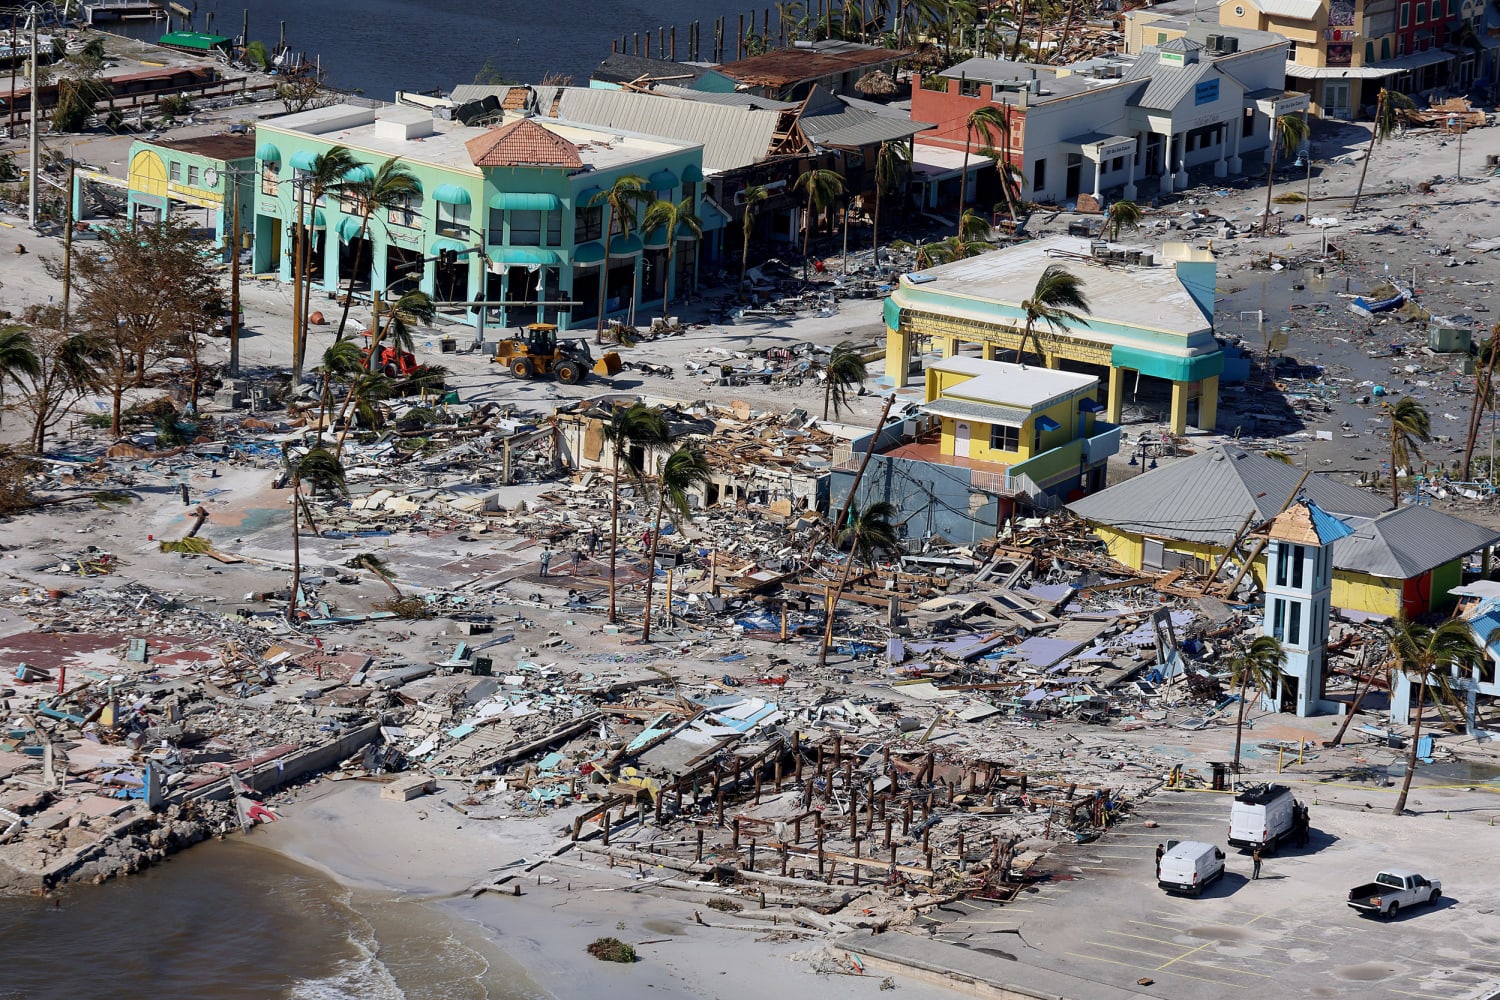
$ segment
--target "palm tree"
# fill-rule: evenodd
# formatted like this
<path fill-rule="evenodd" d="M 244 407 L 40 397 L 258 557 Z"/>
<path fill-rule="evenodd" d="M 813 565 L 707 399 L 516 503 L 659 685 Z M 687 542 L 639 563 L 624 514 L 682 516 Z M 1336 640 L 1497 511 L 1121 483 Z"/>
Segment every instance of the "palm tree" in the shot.
<path fill-rule="evenodd" d="M 1278 689 L 1281 675 L 1287 661 L 1287 655 L 1279 640 L 1272 636 L 1259 636 L 1247 647 L 1241 646 L 1227 664 L 1232 682 L 1239 686 L 1239 697 L 1233 765 L 1234 772 L 1238 774 L 1240 767 L 1243 726 L 1247 708 L 1246 695 L 1250 688 L 1270 694 Z"/>
<path fill-rule="evenodd" d="M 640 483 L 644 473 L 643 458 L 638 459 L 634 453 L 639 448 L 643 453 L 652 446 L 668 444 L 670 437 L 669 428 L 665 417 L 659 409 L 637 402 L 628 407 L 615 406 L 601 428 L 603 439 L 612 449 L 613 474 L 611 494 L 611 522 L 609 623 L 616 622 L 616 570 L 618 547 L 620 474 L 622 461 L 632 481 Z"/>
<path fill-rule="evenodd" d="M 964 209 L 967 198 L 967 170 L 971 152 L 976 134 L 983 136 L 983 146 L 993 146 L 997 132 L 1003 134 L 1006 130 L 1006 122 L 1002 111 L 994 105 L 984 105 L 969 113 L 965 121 L 966 136 L 962 171 L 960 175 L 960 194 L 958 206 L 961 213 Z"/>
<path fill-rule="evenodd" d="M 708 484 L 712 477 L 712 469 L 702 454 L 690 446 L 685 445 L 676 449 L 660 463 L 657 475 L 657 502 L 646 568 L 645 603 L 642 636 L 642 642 L 649 642 L 652 617 L 653 586 L 662 517 L 665 511 L 680 529 L 684 521 L 690 518 L 689 495 L 694 488 Z"/>
<path fill-rule="evenodd" d="M 1468 621 L 1452 617 L 1436 627 L 1425 626 L 1399 617 L 1389 626 L 1390 670 L 1390 688 L 1394 696 L 1398 684 L 1416 682 L 1417 692 L 1414 727 L 1409 743 L 1406 773 L 1392 814 L 1399 816 L 1404 813 L 1418 758 L 1418 749 L 1425 704 L 1429 691 L 1437 703 L 1453 703 L 1452 675 L 1456 670 L 1469 674 L 1484 664 L 1487 655 L 1476 639 Z"/>
<path fill-rule="evenodd" d="M 764 185 L 751 185 L 742 192 L 743 203 L 742 226 L 742 252 L 740 278 L 737 293 L 740 298 L 744 298 L 744 285 L 748 262 L 748 254 L 753 220 L 758 206 L 769 197 L 769 190 Z"/>
<path fill-rule="evenodd" d="M 311 167 L 300 180 L 307 194 L 306 203 L 298 222 L 299 234 L 297 249 L 305 282 L 302 298 L 302 312 L 294 318 L 293 345 L 293 384 L 300 382 L 306 355 L 309 317 L 311 313 L 312 265 L 312 253 L 310 243 L 311 223 L 320 203 L 329 192 L 339 189 L 345 184 L 345 176 L 360 165 L 346 146 L 335 145 L 315 158 Z"/>
<path fill-rule="evenodd" d="M 1350 208 L 1351 213 L 1356 211 L 1361 197 L 1369 164 L 1377 142 L 1383 143 L 1396 129 L 1401 111 L 1410 110 L 1415 107 L 1414 103 L 1407 95 L 1390 89 L 1382 88 L 1378 96 L 1371 137 L 1363 163 L 1356 193 Z"/>
<path fill-rule="evenodd" d="M 983 147 L 979 152 L 995 161 L 1006 213 L 1010 217 L 1012 232 L 1017 230 L 1021 205 L 1021 189 L 1024 182 L 1024 175 L 1020 167 L 1004 158 L 1004 154 L 992 147 Z M 998 213 L 1000 209 L 1000 204 L 996 204 L 993 210 Z"/>
<path fill-rule="evenodd" d="M 596 343 L 603 343 L 606 315 L 607 292 L 612 243 L 612 228 L 619 223 L 621 240 L 628 237 L 636 219 L 636 206 L 648 197 L 648 180 L 638 175 L 630 174 L 617 177 L 608 189 L 601 190 L 590 199 L 588 206 L 603 208 L 602 238 L 604 253 L 600 266 Z"/>
<path fill-rule="evenodd" d="M 972 210 L 965 210 L 960 217 L 957 238 L 964 243 L 985 242 L 992 230 L 991 223 L 978 213 Z"/>
<path fill-rule="evenodd" d="M 834 347 L 824 368 L 825 392 L 823 419 L 828 421 L 831 404 L 833 413 L 836 417 L 848 404 L 851 391 L 861 386 L 867 377 L 866 365 L 862 356 L 851 342 L 842 342 Z"/>
<path fill-rule="evenodd" d="M 880 145 L 875 164 L 875 200 L 872 230 L 872 247 L 878 255 L 878 231 L 881 207 L 882 195 L 888 193 L 895 193 L 904 183 L 909 170 L 909 159 L 906 146 L 899 143 L 887 141 Z"/>
<path fill-rule="evenodd" d="M 393 582 L 396 573 L 386 562 L 374 553 L 366 552 L 356 556 L 345 564 L 350 568 L 367 570 L 377 576 L 390 590 L 395 600 L 399 600 L 403 597 L 400 591 Z"/>
<path fill-rule="evenodd" d="M 818 666 L 826 666 L 828 654 L 832 644 L 835 613 L 855 563 L 860 562 L 871 566 L 882 552 L 894 552 L 900 550 L 896 529 L 890 520 L 897 514 L 894 505 L 887 501 L 877 501 L 860 510 L 850 508 L 848 522 L 839 533 L 838 542 L 848 541 L 849 554 L 838 584 L 827 604 L 825 630 L 819 653 Z"/>
<path fill-rule="evenodd" d="M 1039 321 L 1044 322 L 1050 330 L 1057 330 L 1065 323 L 1084 326 L 1089 325 L 1083 316 L 1091 313 L 1090 305 L 1083 291 L 1083 281 L 1061 265 L 1048 265 L 1037 281 L 1031 296 L 1020 304 L 1027 322 L 1014 360 L 1020 363 L 1027 340 L 1034 340 L 1035 325 Z"/>
<path fill-rule="evenodd" d="M 1109 234 L 1109 239 L 1117 241 L 1122 229 L 1137 230 L 1144 215 L 1143 211 L 1135 202 L 1123 199 L 1112 202 L 1100 231 Z"/>
<path fill-rule="evenodd" d="M 793 188 L 806 194 L 807 202 L 802 252 L 803 260 L 803 280 L 807 279 L 809 241 L 815 218 L 834 204 L 844 191 L 844 183 L 841 175 L 830 169 L 818 168 L 802 174 L 796 178 Z"/>
<path fill-rule="evenodd" d="M 1400 506 L 1398 469 L 1409 464 L 1411 457 L 1420 458 L 1419 444 L 1430 442 L 1430 417 L 1424 408 L 1411 397 L 1403 397 L 1393 402 L 1389 400 L 1380 403 L 1381 413 L 1390 420 L 1390 457 L 1391 497 L 1393 506 Z"/>
<path fill-rule="evenodd" d="M 1309 128 L 1305 119 L 1295 114 L 1283 114 L 1276 118 L 1273 125 L 1270 145 L 1268 151 L 1266 205 L 1262 221 L 1261 230 L 1263 234 L 1267 231 L 1271 214 L 1272 197 L 1274 185 L 1274 170 L 1279 152 L 1294 152 L 1309 136 Z"/>
<path fill-rule="evenodd" d="M 1470 481 L 1473 452 L 1482 422 L 1484 411 L 1493 406 L 1493 380 L 1497 357 L 1500 353 L 1500 322 L 1492 328 L 1491 335 L 1480 346 L 1479 355 L 1486 358 L 1485 367 L 1476 380 L 1462 467 L 1462 480 Z M 1487 475 L 1491 482 L 1495 482 L 1495 469 L 1488 469 Z M 1 370 L 4 362 L 0 362 Z"/>
<path fill-rule="evenodd" d="M 302 512 L 307 509 L 301 490 L 304 481 L 312 487 L 312 496 L 316 497 L 322 491 L 346 496 L 348 492 L 344 469 L 337 456 L 332 452 L 320 446 L 309 450 L 302 458 L 291 465 L 292 476 L 293 526 L 293 563 L 291 587 L 286 620 L 295 625 L 299 598 L 301 565 L 300 554 L 300 522 Z"/>
<path fill-rule="evenodd" d="M 371 341 L 368 357 L 361 361 L 371 374 L 381 374 L 379 360 L 383 344 L 387 339 L 399 351 L 412 351 L 413 343 L 410 327 L 416 324 L 430 324 L 436 315 L 436 306 L 425 292 L 415 290 L 404 293 L 389 309 L 382 310 L 378 294 L 375 298 L 375 313 L 372 319 Z M 364 400 L 373 398 L 368 389 L 375 383 L 366 378 L 357 383 L 345 397 L 333 426 L 343 425 L 350 405 L 357 398 Z M 335 453 L 341 457 L 343 443 L 348 433 L 348 426 L 342 426 Z M 386 321 L 383 326 L 378 325 L 383 311 Z M 356 391 L 363 382 L 364 391 Z"/>
<path fill-rule="evenodd" d="M 322 362 L 316 370 L 321 377 L 319 397 L 319 434 L 321 438 L 324 419 L 331 406 L 331 390 L 334 379 L 349 379 L 365 370 L 365 363 L 358 346 L 351 341 L 337 340 L 323 352 Z"/>
<path fill-rule="evenodd" d="M 353 282 L 358 275 L 360 266 L 359 254 L 366 244 L 371 220 L 375 212 L 398 207 L 412 194 L 421 189 L 415 176 L 393 156 L 382 163 L 369 180 L 345 181 L 342 191 L 353 195 L 361 213 L 358 242 L 351 266 L 351 283 L 349 293 L 345 298 L 340 321 L 336 334 L 336 342 L 343 339 L 353 297 Z"/>
<path fill-rule="evenodd" d="M 951 262 L 980 254 L 995 248 L 989 242 L 974 240 L 966 240 L 959 236 L 950 236 L 931 244 L 927 244 L 919 255 L 918 267 Z M 921 263 L 925 258 L 926 264 Z"/>
<path fill-rule="evenodd" d="M 656 200 L 649 205 L 641 223 L 641 229 L 645 232 L 653 232 L 659 228 L 664 229 L 667 241 L 667 274 L 663 280 L 662 314 L 665 319 L 669 301 L 669 292 L 677 243 L 681 239 L 700 239 L 702 235 L 702 223 L 693 210 L 693 198 L 685 198 L 675 204 L 667 199 Z M 689 235 L 683 236 L 678 230 L 686 230 Z"/>
<path fill-rule="evenodd" d="M 25 327 L 13 326 L 0 328 L 0 414 L 4 413 L 4 387 L 7 380 L 13 381 L 20 385 L 22 375 L 32 380 L 39 376 L 41 367 L 30 332 Z"/>

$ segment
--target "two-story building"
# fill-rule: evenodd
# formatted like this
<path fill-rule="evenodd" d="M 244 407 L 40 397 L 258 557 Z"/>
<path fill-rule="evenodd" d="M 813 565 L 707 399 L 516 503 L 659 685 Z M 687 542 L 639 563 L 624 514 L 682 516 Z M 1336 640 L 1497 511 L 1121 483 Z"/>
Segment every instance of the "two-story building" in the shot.
<path fill-rule="evenodd" d="M 174 214 L 181 216 L 199 209 L 204 231 L 227 252 L 230 245 L 235 201 L 239 203 L 241 234 L 249 234 L 253 215 L 255 183 L 255 138 L 250 134 L 225 133 L 177 140 L 134 141 L 129 150 L 126 200 L 127 218 L 131 221 L 160 222 Z"/>
<path fill-rule="evenodd" d="M 611 217 L 608 248 L 604 241 L 605 211 L 596 200 L 622 176 L 645 179 L 648 197 L 702 202 L 702 145 L 558 121 L 520 117 L 494 128 L 464 126 L 422 108 L 342 104 L 269 120 L 257 126 L 254 268 L 290 280 L 292 273 L 291 230 L 300 213 L 311 231 L 315 283 L 331 293 L 346 285 L 393 293 L 414 286 L 478 319 L 477 302 L 517 303 L 486 310 L 486 322 L 508 326 L 535 321 L 555 322 L 566 330 L 597 322 L 600 280 L 606 280 L 606 315 L 624 316 L 636 305 L 685 288 L 696 273 L 697 241 L 693 233 L 679 230 L 672 274 L 665 266 L 667 234 L 623 232 L 619 216 Z M 310 206 L 308 179 L 318 157 L 337 145 L 349 149 L 359 163 L 345 180 L 368 179 L 385 160 L 396 159 L 416 178 L 418 190 L 400 204 L 377 212 L 361 235 L 363 208 L 349 192 L 334 190 Z M 440 251 L 459 252 L 458 263 L 440 267 Z"/>
<path fill-rule="evenodd" d="M 1118 424 L 1128 395 L 1139 391 L 1143 378 L 1149 390 L 1165 383 L 1171 393 L 1169 421 L 1173 434 L 1184 434 L 1189 424 L 1211 431 L 1216 423 L 1219 379 L 1225 356 L 1213 333 L 1213 306 L 1217 268 L 1213 253 L 1180 244 L 1166 244 L 1159 252 L 1107 248 L 1091 257 L 1089 244 L 1064 237 L 1051 237 L 904 275 L 884 306 L 887 337 L 885 380 L 900 388 L 912 375 L 914 357 L 954 357 L 976 344 L 983 358 L 1011 357 L 1023 347 L 1049 369 L 1068 369 L 1107 379 L 1107 420 Z M 1079 277 L 1092 309 L 1082 323 L 1064 322 L 1056 329 L 1037 323 L 1028 339 L 1024 305 L 1049 265 L 1061 265 Z"/>

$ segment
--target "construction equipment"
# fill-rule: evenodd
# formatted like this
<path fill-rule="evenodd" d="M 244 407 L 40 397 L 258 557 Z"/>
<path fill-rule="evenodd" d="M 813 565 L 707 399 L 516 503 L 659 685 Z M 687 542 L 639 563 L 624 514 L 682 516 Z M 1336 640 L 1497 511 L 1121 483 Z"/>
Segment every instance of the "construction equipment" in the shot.
<path fill-rule="evenodd" d="M 390 346 L 380 347 L 379 368 L 388 378 L 411 377 L 421 366 L 413 354 Z M 365 347 L 361 351 L 368 367 L 369 348 Z"/>
<path fill-rule="evenodd" d="M 556 336 L 557 328 L 555 324 L 533 323 L 523 328 L 522 335 L 499 342 L 491 362 L 506 366 L 514 377 L 524 379 L 552 375 L 565 384 L 576 385 L 582 383 L 589 372 L 603 376 L 613 376 L 621 370 L 621 360 L 617 352 L 606 352 L 595 362 L 587 341 L 582 339 L 559 341 Z"/>

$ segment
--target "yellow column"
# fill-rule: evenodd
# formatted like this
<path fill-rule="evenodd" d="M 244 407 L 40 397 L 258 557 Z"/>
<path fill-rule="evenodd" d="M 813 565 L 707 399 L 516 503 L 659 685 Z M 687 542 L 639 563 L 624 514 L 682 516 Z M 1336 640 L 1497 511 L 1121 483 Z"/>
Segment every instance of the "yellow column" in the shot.
<path fill-rule="evenodd" d="M 990 341 L 986 341 L 982 343 L 982 358 L 987 361 L 997 360 L 997 355 L 999 350 L 998 345 Z"/>
<path fill-rule="evenodd" d="M 1110 366 L 1108 381 L 1108 391 L 1106 405 L 1106 421 L 1117 425 L 1122 421 L 1123 407 L 1124 383 L 1127 369 Z"/>
<path fill-rule="evenodd" d="M 1173 381 L 1171 393 L 1171 413 L 1170 434 L 1175 435 L 1182 435 L 1186 433 L 1187 421 L 1188 394 L 1191 383 L 1185 382 Z"/>
<path fill-rule="evenodd" d="M 1045 366 L 1049 369 L 1057 370 L 1060 366 L 1060 358 L 1057 354 L 1051 353 L 1044 354 Z"/>
<path fill-rule="evenodd" d="M 1201 380 L 1200 385 L 1198 420 L 1199 429 L 1212 432 L 1216 426 L 1217 406 L 1217 397 L 1220 378 L 1216 375 Z"/>
<path fill-rule="evenodd" d="M 910 347 L 908 337 L 899 330 L 888 327 L 885 363 L 885 375 L 897 389 L 905 385 L 910 365 Z"/>
<path fill-rule="evenodd" d="M 952 357 L 957 356 L 960 352 L 960 341 L 957 336 L 943 338 L 943 357 Z"/>

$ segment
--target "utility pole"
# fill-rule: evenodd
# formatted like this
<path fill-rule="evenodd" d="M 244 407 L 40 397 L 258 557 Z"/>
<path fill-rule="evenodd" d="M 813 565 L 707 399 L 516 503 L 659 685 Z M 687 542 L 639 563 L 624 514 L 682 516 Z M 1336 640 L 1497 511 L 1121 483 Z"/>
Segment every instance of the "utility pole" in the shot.
<path fill-rule="evenodd" d="M 229 375 L 239 376 L 240 320 L 240 256 L 241 248 L 239 192 L 240 170 L 229 171 L 229 189 L 232 193 L 231 254 L 231 298 Z"/>
<path fill-rule="evenodd" d="M 39 148 L 38 125 L 39 116 L 38 79 L 38 24 L 41 6 L 32 3 L 27 9 L 30 19 L 31 44 L 29 89 L 30 93 L 28 204 L 28 226 L 34 231 L 38 223 L 38 194 Z"/>
<path fill-rule="evenodd" d="M 296 178 L 294 169 L 296 221 L 293 231 L 294 264 L 293 269 L 294 286 L 293 305 L 292 356 L 292 368 L 295 375 L 301 348 L 300 339 L 302 332 L 302 293 L 303 249 L 306 239 L 304 235 L 303 201 L 304 185 Z"/>
<path fill-rule="evenodd" d="M 71 278 L 71 249 L 75 221 L 74 206 L 75 158 L 70 154 L 65 197 L 66 205 L 65 214 L 66 226 L 64 236 L 64 256 L 62 264 L 62 325 L 64 330 L 68 329 L 70 310 Z"/>
<path fill-rule="evenodd" d="M 15 117 L 16 103 L 14 98 L 16 85 L 16 72 L 19 61 L 16 50 L 18 18 L 13 14 L 10 32 L 10 86 L 8 100 L 8 118 L 7 139 L 14 138 L 15 130 Z"/>

